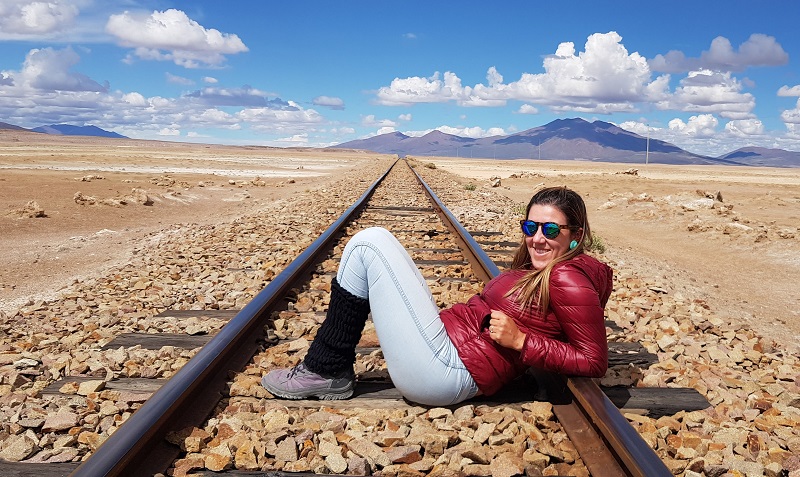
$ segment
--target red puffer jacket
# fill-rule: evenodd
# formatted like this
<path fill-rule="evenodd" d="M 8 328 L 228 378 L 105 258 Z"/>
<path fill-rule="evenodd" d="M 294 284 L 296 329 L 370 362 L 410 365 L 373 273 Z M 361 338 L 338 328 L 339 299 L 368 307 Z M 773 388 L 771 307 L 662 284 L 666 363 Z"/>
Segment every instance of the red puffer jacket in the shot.
<path fill-rule="evenodd" d="M 552 271 L 550 279 L 550 303 L 546 315 L 536 308 L 522 310 L 512 296 L 504 297 L 509 290 L 528 270 L 510 270 L 502 273 L 490 281 L 481 293 L 472 297 L 464 304 L 458 304 L 440 313 L 448 334 L 456 347 L 463 362 L 484 395 L 491 395 L 530 367 L 572 375 L 600 377 L 606 373 L 608 362 L 608 349 L 604 321 L 604 308 L 611 293 L 613 273 L 609 266 L 588 255 L 581 254 L 570 260 L 557 264 Z M 513 319 L 526 338 L 521 352 L 500 346 L 491 339 L 488 329 L 491 310 L 500 310 Z"/>

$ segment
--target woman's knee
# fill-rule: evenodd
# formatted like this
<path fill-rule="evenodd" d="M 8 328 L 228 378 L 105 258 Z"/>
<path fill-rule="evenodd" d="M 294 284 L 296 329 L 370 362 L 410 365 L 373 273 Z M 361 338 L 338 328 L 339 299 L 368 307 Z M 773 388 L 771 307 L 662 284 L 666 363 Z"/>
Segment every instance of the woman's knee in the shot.
<path fill-rule="evenodd" d="M 385 229 L 380 227 L 371 227 L 360 231 L 351 238 L 345 247 L 343 256 L 352 254 L 365 258 L 382 257 L 383 260 L 388 260 L 392 261 L 402 256 L 408 254 L 392 233 Z"/>
<path fill-rule="evenodd" d="M 390 237 L 393 237 L 391 233 L 386 229 L 381 227 L 370 227 L 356 233 L 350 240 L 351 242 L 358 243 L 366 242 L 373 243 L 378 243 Z"/>

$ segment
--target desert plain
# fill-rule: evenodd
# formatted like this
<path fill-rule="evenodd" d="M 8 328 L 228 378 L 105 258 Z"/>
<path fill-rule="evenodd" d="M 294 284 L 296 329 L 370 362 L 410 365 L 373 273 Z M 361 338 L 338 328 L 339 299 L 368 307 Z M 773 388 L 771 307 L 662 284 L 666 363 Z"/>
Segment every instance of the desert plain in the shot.
<path fill-rule="evenodd" d="M 124 330 L 208 332 L 223 324 L 187 320 L 186 324 L 157 319 L 155 310 L 177 306 L 241 308 L 316 232 L 324 230 L 396 158 L 363 151 L 319 149 L 288 149 L 55 136 L 0 129 L 0 405 L 0 460 L 35 462 L 76 462 L 85 458 L 145 400 L 62 386 L 57 397 L 43 395 L 43 389 L 62 375 L 169 377 L 195 352 L 166 346 L 154 354 L 136 347 L 105 353 L 96 346 Z M 514 230 L 493 220 L 519 220 L 532 193 L 542 186 L 565 185 L 583 194 L 598 246 L 592 251 L 614 267 L 616 283 L 606 314 L 624 330 L 608 332 L 642 342 L 660 361 L 644 370 L 634 367 L 611 367 L 600 384 L 692 387 L 709 400 L 709 409 L 653 419 L 630 413 L 625 415 L 676 475 L 796 475 L 800 472 L 800 439 L 798 435 L 800 303 L 796 282 L 800 275 L 800 180 L 797 169 L 739 167 L 415 157 L 408 162 L 436 181 L 436 191 L 469 228 Z M 237 375 L 230 389 L 231 400 L 269 406 L 258 380 L 265 368 L 298 357 L 275 347 L 273 354 Z M 184 475 L 200 459 L 208 470 L 273 468 L 279 456 L 217 461 L 213 453 L 188 456 L 176 465 L 175 475 Z M 303 472 L 315 467 L 299 461 L 292 468 Z M 262 272 L 248 275 L 255 263 Z"/>
<path fill-rule="evenodd" d="M 58 136 L 0 130 L 0 310 L 8 316 L 23 305 L 53 297 L 75 281 L 103 273 L 129 260 L 131 254 L 148 236 L 183 227 L 231 220 L 255 211 L 269 203 L 320 188 L 386 156 L 363 151 L 250 147 Z M 419 163 L 453 173 L 453 186 L 479 194 L 500 193 L 523 205 L 541 185 L 566 185 L 584 195 L 594 233 L 603 241 L 607 256 L 642 275 L 657 279 L 667 291 L 680 291 L 707 303 L 721 316 L 796 350 L 800 337 L 800 195 L 799 169 L 719 166 L 636 165 L 581 161 L 509 160 L 421 157 Z"/>

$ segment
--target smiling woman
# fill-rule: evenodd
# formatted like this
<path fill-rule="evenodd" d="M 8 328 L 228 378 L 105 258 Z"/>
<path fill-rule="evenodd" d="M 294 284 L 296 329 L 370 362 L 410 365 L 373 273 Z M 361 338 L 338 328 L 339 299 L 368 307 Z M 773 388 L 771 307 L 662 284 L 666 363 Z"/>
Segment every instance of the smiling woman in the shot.
<path fill-rule="evenodd" d="M 479 295 L 440 311 L 425 280 L 404 248 L 387 229 L 370 228 L 357 233 L 345 246 L 337 273 L 331 284 L 332 293 L 327 314 L 302 363 L 292 368 L 272 370 L 262 378 L 262 385 L 274 395 L 289 399 L 347 399 L 353 395 L 355 383 L 353 367 L 356 347 L 369 314 L 372 318 L 392 381 L 406 399 L 435 407 L 455 404 L 480 394 L 491 395 L 530 368 L 582 376 L 603 377 L 609 362 L 603 311 L 612 290 L 612 269 L 583 251 L 591 239 L 585 205 L 580 195 L 562 186 L 538 190 L 528 203 L 525 225 L 533 221 L 546 222 L 545 227 L 522 227 L 525 233 L 511 269 L 490 280 Z"/>
<path fill-rule="evenodd" d="M 514 287 L 521 290 L 520 301 L 526 306 L 532 306 L 537 303 L 546 310 L 549 303 L 549 289 L 550 275 L 555 265 L 579 255 L 592 244 L 592 237 L 585 205 L 581 197 L 575 192 L 563 187 L 542 188 L 531 198 L 526 209 L 526 220 L 521 221 L 521 227 L 525 237 L 514 258 L 512 268 L 529 268 L 534 271 Z"/>

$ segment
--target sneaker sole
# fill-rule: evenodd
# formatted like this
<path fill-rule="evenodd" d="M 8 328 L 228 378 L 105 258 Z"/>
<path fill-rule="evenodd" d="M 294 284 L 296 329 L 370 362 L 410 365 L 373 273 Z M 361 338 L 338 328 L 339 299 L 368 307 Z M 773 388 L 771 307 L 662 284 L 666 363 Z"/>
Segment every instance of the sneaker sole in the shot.
<path fill-rule="evenodd" d="M 317 398 L 320 400 L 340 400 L 349 399 L 353 394 L 353 388 L 350 387 L 340 391 L 334 391 L 328 390 L 315 393 L 303 393 L 294 394 L 283 391 L 276 390 L 270 386 L 264 383 L 262 377 L 262 387 L 275 396 L 285 399 L 297 400 L 313 398 Z"/>

